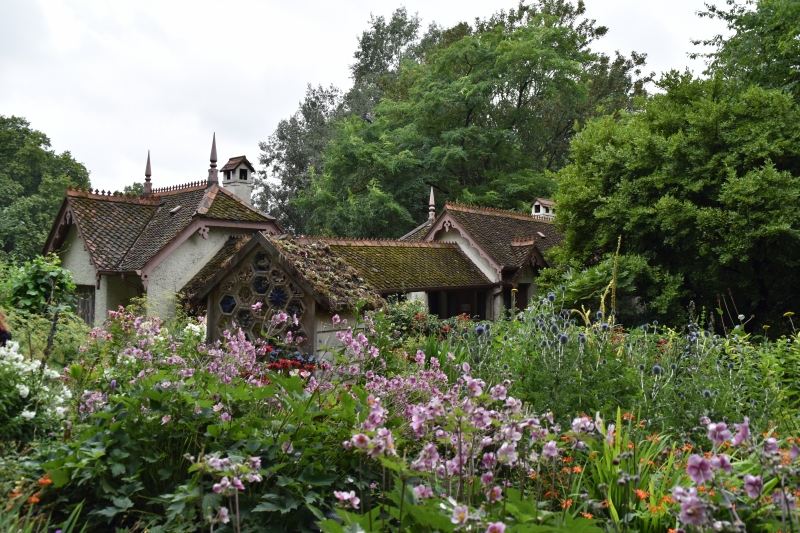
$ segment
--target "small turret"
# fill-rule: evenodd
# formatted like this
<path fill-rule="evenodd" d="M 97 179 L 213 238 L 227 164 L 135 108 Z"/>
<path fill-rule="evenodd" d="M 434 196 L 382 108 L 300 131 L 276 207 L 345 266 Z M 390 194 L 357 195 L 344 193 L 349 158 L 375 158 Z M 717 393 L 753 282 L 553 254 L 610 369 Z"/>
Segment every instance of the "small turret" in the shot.
<path fill-rule="evenodd" d="M 246 156 L 238 156 L 230 159 L 221 169 L 223 176 L 223 186 L 249 205 L 251 205 L 251 199 L 253 188 L 253 179 L 255 170 L 252 164 L 247 160 Z"/>

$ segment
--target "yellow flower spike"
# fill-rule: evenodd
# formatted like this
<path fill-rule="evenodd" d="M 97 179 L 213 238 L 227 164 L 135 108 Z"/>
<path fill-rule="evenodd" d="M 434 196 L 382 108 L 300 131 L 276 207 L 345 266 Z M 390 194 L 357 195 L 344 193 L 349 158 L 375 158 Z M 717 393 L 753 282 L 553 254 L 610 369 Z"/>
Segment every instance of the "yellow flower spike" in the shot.
<path fill-rule="evenodd" d="M 790 317 L 794 315 L 794 314 L 795 313 L 790 311 L 783 314 L 784 317 Z"/>

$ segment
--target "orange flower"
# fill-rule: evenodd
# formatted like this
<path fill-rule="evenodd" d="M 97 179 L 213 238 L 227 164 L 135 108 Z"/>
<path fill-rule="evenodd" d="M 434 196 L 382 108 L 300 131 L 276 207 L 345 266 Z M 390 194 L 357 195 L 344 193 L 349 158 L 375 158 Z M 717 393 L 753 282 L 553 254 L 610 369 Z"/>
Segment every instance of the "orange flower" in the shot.
<path fill-rule="evenodd" d="M 554 497 L 558 497 L 558 492 L 548 491 L 544 494 L 544 498 L 548 498 L 552 496 Z"/>
<path fill-rule="evenodd" d="M 573 467 L 572 472 L 577 474 L 582 472 L 582 468 L 580 465 L 576 465 L 578 466 Z"/>
<path fill-rule="evenodd" d="M 630 413 L 625 413 L 622 415 L 622 419 L 625 420 L 634 420 L 635 418 L 635 417 L 632 413 L 628 412 Z"/>
<path fill-rule="evenodd" d="M 650 493 L 641 489 L 637 489 L 634 491 L 636 495 L 640 500 L 644 500 L 650 497 Z"/>
<path fill-rule="evenodd" d="M 607 499 L 601 502 L 601 506 L 602 505 L 607 508 L 609 507 L 609 503 Z"/>
<path fill-rule="evenodd" d="M 573 500 L 571 499 L 567 499 L 565 500 L 561 500 L 561 505 L 563 509 L 567 509 L 570 508 L 573 502 Z"/>
<path fill-rule="evenodd" d="M 648 510 L 653 514 L 659 514 L 663 512 L 664 510 L 662 506 L 660 505 L 650 505 L 649 507 L 648 505 Z"/>
<path fill-rule="evenodd" d="M 590 520 L 593 519 L 593 515 L 591 513 L 585 512 L 581 512 L 580 514 L 585 518 Z"/>
<path fill-rule="evenodd" d="M 27 499 L 27 503 L 32 505 L 40 502 L 40 500 L 38 497 L 41 492 L 37 492 L 37 493 L 33 495 Z"/>
<path fill-rule="evenodd" d="M 662 495 L 661 501 L 668 504 L 672 504 L 675 503 L 673 498 L 672 497 L 668 495 L 664 495 L 663 497 Z"/>
<path fill-rule="evenodd" d="M 692 451 L 693 447 L 689 444 L 685 444 L 681 449 L 683 451 L 687 452 Z"/>
<path fill-rule="evenodd" d="M 676 533 L 676 529 L 669 528 L 668 531 L 668 533 Z"/>
<path fill-rule="evenodd" d="M 570 463 L 572 462 L 574 458 L 571 456 L 565 456 L 562 461 L 565 463 Z"/>
<path fill-rule="evenodd" d="M 628 447 L 628 449 L 632 449 L 634 448 L 634 444 L 633 442 L 629 442 Z"/>
<path fill-rule="evenodd" d="M 529 476 L 530 479 L 535 479 L 537 478 L 537 474 L 536 472 L 532 472 Z"/>
<path fill-rule="evenodd" d="M 43 486 L 51 485 L 52 481 L 49 477 L 49 475 L 45 474 L 45 476 L 44 476 L 37 481 L 37 484 Z"/>

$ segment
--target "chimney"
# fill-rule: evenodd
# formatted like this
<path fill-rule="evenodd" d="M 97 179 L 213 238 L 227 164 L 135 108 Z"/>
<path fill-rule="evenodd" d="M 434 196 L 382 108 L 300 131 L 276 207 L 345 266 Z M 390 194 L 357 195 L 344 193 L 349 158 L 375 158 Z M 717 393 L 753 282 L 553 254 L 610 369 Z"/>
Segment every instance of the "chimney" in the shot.
<path fill-rule="evenodd" d="M 245 156 L 238 156 L 232 158 L 220 169 L 222 173 L 222 186 L 229 191 L 248 204 L 252 205 L 251 199 L 253 188 L 253 180 L 255 173 L 255 169 Z"/>
<path fill-rule="evenodd" d="M 217 159 L 216 143 L 215 138 L 215 132 L 212 138 L 212 147 L 210 157 L 210 166 L 208 176 L 208 185 L 209 187 L 214 184 L 218 184 L 219 179 L 218 181 Z"/>
<path fill-rule="evenodd" d="M 428 219 L 432 221 L 433 220 L 435 219 L 435 209 L 434 194 L 434 190 L 432 186 L 431 185 L 429 204 L 429 210 Z"/>
<path fill-rule="evenodd" d="M 150 153 L 148 149 L 148 153 L 145 173 L 144 194 L 146 196 L 152 194 L 151 172 Z"/>

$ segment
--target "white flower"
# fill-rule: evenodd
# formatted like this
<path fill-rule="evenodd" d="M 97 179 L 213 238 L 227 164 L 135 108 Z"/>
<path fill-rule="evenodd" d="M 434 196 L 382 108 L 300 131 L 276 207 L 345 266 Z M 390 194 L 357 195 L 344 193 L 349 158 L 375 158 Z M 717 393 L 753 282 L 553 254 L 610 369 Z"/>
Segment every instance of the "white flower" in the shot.
<path fill-rule="evenodd" d="M 21 413 L 22 418 L 26 420 L 30 420 L 34 418 L 36 416 L 36 412 L 34 411 L 23 410 Z"/>
<path fill-rule="evenodd" d="M 26 398 L 29 394 L 30 393 L 30 389 L 26 386 L 23 384 L 17 384 L 16 387 L 19 393 L 19 394 L 22 398 Z"/>

